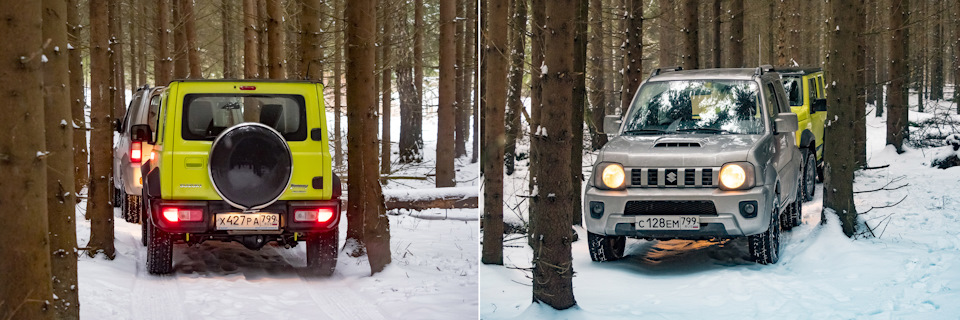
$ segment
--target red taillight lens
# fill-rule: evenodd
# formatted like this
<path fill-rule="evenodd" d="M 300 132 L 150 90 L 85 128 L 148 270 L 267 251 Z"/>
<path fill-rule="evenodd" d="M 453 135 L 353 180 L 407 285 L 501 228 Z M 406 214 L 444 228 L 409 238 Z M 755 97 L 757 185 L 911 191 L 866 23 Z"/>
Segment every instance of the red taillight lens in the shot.
<path fill-rule="evenodd" d="M 142 157 L 142 146 L 140 142 L 134 142 L 131 144 L 130 157 L 130 161 L 133 163 L 137 163 L 137 164 L 141 163 Z"/>
<path fill-rule="evenodd" d="M 322 223 L 331 221 L 335 214 L 335 208 L 324 207 L 324 208 L 296 209 L 294 212 L 294 220 L 298 222 L 315 222 Z"/>
<path fill-rule="evenodd" d="M 256 90 L 256 87 L 254 86 L 240 86 L 239 89 L 242 90 Z"/>
<path fill-rule="evenodd" d="M 170 222 L 185 221 L 203 221 L 203 209 L 199 208 L 187 208 L 167 207 L 162 210 L 163 218 Z"/>

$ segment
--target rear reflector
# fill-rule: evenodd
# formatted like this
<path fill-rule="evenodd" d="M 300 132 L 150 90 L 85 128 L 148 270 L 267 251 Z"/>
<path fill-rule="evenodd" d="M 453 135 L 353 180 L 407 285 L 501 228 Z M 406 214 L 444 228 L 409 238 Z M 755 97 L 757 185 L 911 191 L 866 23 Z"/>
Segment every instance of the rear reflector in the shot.
<path fill-rule="evenodd" d="M 334 216 L 335 212 L 334 208 L 325 207 L 323 208 L 299 209 L 294 210 L 294 220 L 298 222 L 316 222 L 320 223 L 329 222 Z"/>
<path fill-rule="evenodd" d="M 142 147 L 140 142 L 133 142 L 131 145 L 130 155 L 130 159 L 131 163 L 135 163 L 140 164 L 142 159 Z"/>
<path fill-rule="evenodd" d="M 162 210 L 164 219 L 171 222 L 184 221 L 203 221 L 203 209 L 199 208 L 187 208 L 167 207 Z"/>
<path fill-rule="evenodd" d="M 240 86 L 239 89 L 242 90 L 256 90 L 256 87 L 254 86 Z"/>

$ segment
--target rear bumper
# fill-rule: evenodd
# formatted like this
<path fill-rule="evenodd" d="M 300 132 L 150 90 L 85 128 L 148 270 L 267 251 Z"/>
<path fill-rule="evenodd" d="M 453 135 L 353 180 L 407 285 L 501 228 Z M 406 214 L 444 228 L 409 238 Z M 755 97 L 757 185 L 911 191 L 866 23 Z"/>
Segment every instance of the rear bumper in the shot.
<path fill-rule="evenodd" d="M 336 228 L 340 221 L 340 199 L 309 201 L 278 201 L 263 209 L 259 212 L 278 213 L 280 217 L 279 230 L 217 230 L 215 218 L 217 213 L 241 212 L 223 201 L 187 201 L 153 200 L 150 204 L 150 217 L 156 227 L 168 233 L 180 234 L 185 233 L 197 235 L 241 236 L 252 235 L 270 235 L 304 233 L 322 233 Z M 204 207 L 203 221 L 184 221 L 170 222 L 162 217 L 161 207 L 178 205 Z M 335 207 L 333 219 L 324 223 L 294 221 L 292 208 L 300 206 Z"/>

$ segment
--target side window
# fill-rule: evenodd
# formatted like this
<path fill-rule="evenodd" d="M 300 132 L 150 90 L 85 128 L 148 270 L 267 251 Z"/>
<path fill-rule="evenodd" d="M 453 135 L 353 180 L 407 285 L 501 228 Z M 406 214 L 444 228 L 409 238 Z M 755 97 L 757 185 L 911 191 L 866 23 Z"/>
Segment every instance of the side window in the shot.
<path fill-rule="evenodd" d="M 137 106 L 139 102 L 139 96 L 135 96 L 128 105 L 123 121 L 121 123 L 121 132 L 126 132 L 127 130 L 133 123 L 137 117 L 136 112 L 137 108 L 133 106 Z"/>
<path fill-rule="evenodd" d="M 821 97 L 819 94 L 818 86 L 814 78 L 812 78 L 808 80 L 808 88 L 809 96 L 811 100 L 820 99 Z"/>
<path fill-rule="evenodd" d="M 773 118 L 779 113 L 780 107 L 775 88 L 773 84 L 768 82 L 764 91 L 766 104 L 765 105 L 768 115 L 768 117 Z"/>
<path fill-rule="evenodd" d="M 148 110 L 147 119 L 147 123 L 152 131 L 150 132 L 156 133 L 157 131 L 159 117 L 158 116 L 160 110 L 161 100 L 161 95 L 155 95 L 151 98 L 150 105 Z"/>
<path fill-rule="evenodd" d="M 819 84 L 818 88 L 820 97 L 825 98 L 825 93 L 823 80 L 823 76 L 821 75 L 817 77 L 817 80 Z"/>

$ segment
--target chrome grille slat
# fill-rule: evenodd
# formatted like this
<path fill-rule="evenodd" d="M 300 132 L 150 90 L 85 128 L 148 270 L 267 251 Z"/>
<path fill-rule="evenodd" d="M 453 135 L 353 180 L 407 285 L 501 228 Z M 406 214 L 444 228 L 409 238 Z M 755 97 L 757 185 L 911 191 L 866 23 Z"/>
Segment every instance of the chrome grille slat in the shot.
<path fill-rule="evenodd" d="M 668 167 L 666 168 L 629 168 L 630 172 L 630 182 L 629 187 L 652 188 L 713 188 L 717 187 L 719 167 L 678 167 L 676 168 Z M 674 172 L 677 174 L 675 183 L 667 181 L 667 175 Z"/>

